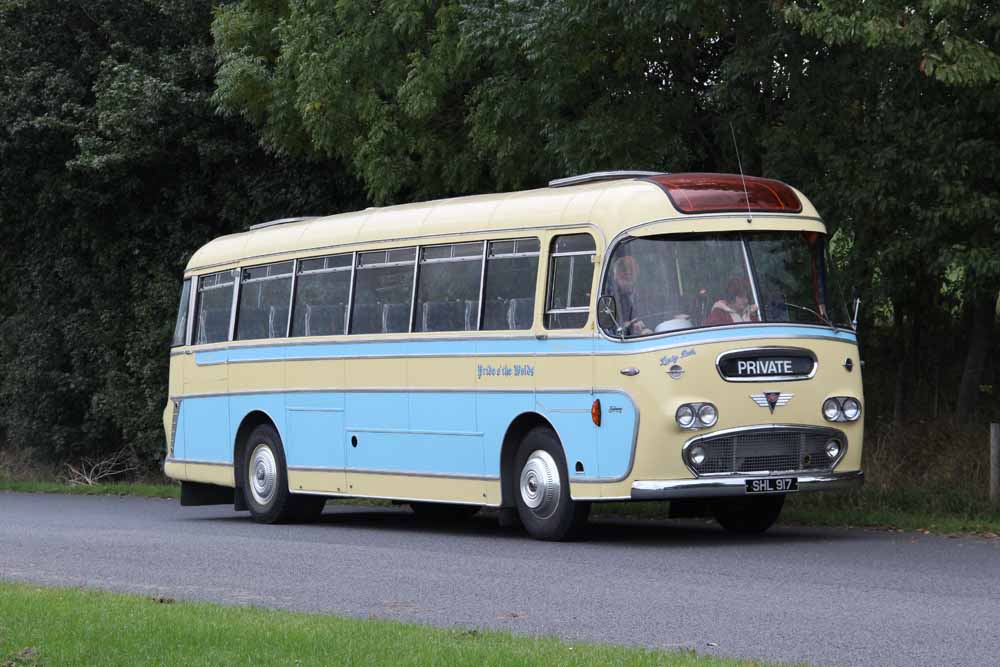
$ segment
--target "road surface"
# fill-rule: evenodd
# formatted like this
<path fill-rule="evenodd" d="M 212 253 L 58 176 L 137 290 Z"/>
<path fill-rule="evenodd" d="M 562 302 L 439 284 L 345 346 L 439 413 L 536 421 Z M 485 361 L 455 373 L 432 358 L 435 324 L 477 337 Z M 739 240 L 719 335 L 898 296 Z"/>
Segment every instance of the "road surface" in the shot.
<path fill-rule="evenodd" d="M 171 500 L 0 493 L 0 578 L 58 586 L 84 586 L 126 592 L 366 617 L 376 616 L 435 625 L 487 627 L 587 641 L 692 649 L 705 654 L 841 665 L 1000 665 L 1000 541 L 867 531 L 781 527 L 756 539 L 732 537 L 706 522 L 596 521 L 584 543 L 542 543 L 500 528 L 490 516 L 441 527 L 419 522 L 407 509 L 329 504 L 319 524 L 304 526 L 261 526 L 227 507 L 183 508 Z"/>

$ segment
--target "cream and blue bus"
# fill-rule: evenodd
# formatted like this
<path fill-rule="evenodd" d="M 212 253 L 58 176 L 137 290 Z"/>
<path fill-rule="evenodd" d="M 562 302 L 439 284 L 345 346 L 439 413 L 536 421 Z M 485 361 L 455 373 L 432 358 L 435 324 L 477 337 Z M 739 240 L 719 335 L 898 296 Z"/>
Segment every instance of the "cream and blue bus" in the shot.
<path fill-rule="evenodd" d="M 263 523 L 314 520 L 330 497 L 386 498 L 433 517 L 468 515 L 486 506 L 540 539 L 568 539 L 585 524 L 592 502 L 665 499 L 676 516 L 711 515 L 727 530 L 759 533 L 774 524 L 789 493 L 848 488 L 862 483 L 863 385 L 855 331 L 829 298 L 825 225 L 804 194 L 777 180 L 726 174 L 605 172 L 551 181 L 548 188 L 383 207 L 336 215 L 275 221 L 211 241 L 192 256 L 186 270 L 170 358 L 165 473 L 181 482 L 182 505 L 228 503 Z"/>

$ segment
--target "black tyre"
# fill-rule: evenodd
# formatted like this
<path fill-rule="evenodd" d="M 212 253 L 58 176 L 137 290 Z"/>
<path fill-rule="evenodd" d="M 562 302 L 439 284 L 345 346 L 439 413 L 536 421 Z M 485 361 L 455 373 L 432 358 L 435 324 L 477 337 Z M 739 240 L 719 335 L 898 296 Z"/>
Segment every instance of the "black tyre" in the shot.
<path fill-rule="evenodd" d="M 468 519 L 475 515 L 482 508 L 478 506 L 427 502 L 410 502 L 410 506 L 415 515 L 422 520 L 437 523 L 453 523 Z"/>
<path fill-rule="evenodd" d="M 570 496 L 569 479 L 564 455 L 557 436 L 550 428 L 536 427 L 525 436 L 518 449 L 514 466 L 515 500 L 519 517 L 527 532 L 534 538 L 544 540 L 565 540 L 575 538 L 585 525 L 590 511 L 590 503 L 574 501 Z"/>
<path fill-rule="evenodd" d="M 712 513 L 717 522 L 725 529 L 730 532 L 742 534 L 757 534 L 765 532 L 774 524 L 780 515 L 785 499 L 784 494 L 717 500 L 712 505 Z"/>
<path fill-rule="evenodd" d="M 244 446 L 241 482 L 246 503 L 253 519 L 260 523 L 310 522 L 316 520 L 322 512 L 326 498 L 317 496 L 293 495 L 288 492 L 287 468 L 280 436 L 271 424 L 261 424 L 252 431 Z"/>

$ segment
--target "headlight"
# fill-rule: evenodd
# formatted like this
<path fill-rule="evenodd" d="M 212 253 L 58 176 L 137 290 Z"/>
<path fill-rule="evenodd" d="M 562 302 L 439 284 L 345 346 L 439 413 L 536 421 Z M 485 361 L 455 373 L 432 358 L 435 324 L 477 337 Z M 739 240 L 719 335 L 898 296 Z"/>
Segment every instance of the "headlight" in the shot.
<path fill-rule="evenodd" d="M 718 413 L 716 407 L 710 403 L 704 403 L 698 409 L 697 414 L 699 422 L 705 427 L 711 427 L 718 421 Z"/>
<path fill-rule="evenodd" d="M 679 426 L 683 428 L 691 428 L 695 420 L 695 412 L 693 408 L 690 404 L 682 404 L 677 410 L 675 414 L 675 418 Z"/>
<path fill-rule="evenodd" d="M 676 409 L 675 416 L 676 422 L 682 429 L 691 429 L 708 428 L 715 425 L 718 420 L 718 410 L 713 404 L 709 403 L 696 402 L 683 404 Z"/>
<path fill-rule="evenodd" d="M 843 416 L 848 421 L 855 421 L 860 417 L 861 411 L 861 404 L 854 398 L 849 397 L 844 399 L 841 405 Z"/>
<path fill-rule="evenodd" d="M 854 397 L 839 396 L 827 398 L 822 405 L 822 410 L 824 418 L 832 422 L 852 422 L 859 419 L 862 411 L 860 402 Z"/>

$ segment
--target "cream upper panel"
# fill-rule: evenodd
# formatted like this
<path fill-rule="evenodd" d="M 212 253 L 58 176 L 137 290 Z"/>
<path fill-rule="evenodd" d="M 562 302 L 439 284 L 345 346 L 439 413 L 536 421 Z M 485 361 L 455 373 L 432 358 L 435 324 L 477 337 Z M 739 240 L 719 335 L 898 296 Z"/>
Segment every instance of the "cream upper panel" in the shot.
<path fill-rule="evenodd" d="M 187 268 L 188 274 L 245 263 L 277 260 L 283 256 L 315 250 L 318 254 L 332 248 L 372 243 L 407 243 L 419 238 L 504 232 L 589 223 L 597 227 L 607 242 L 624 230 L 646 222 L 669 219 L 676 221 L 669 231 L 732 229 L 746 223 L 742 215 L 685 215 L 677 212 L 662 189 L 654 183 L 634 178 L 558 188 L 546 188 L 520 192 L 473 196 L 371 209 L 282 224 L 219 238 L 205 245 L 192 256 Z M 803 220 L 803 224 L 768 228 L 811 229 L 822 231 L 821 223 L 808 224 L 802 219 L 817 218 L 815 207 L 797 190 L 803 212 L 788 219 Z M 754 220 L 774 217 L 754 213 Z"/>

